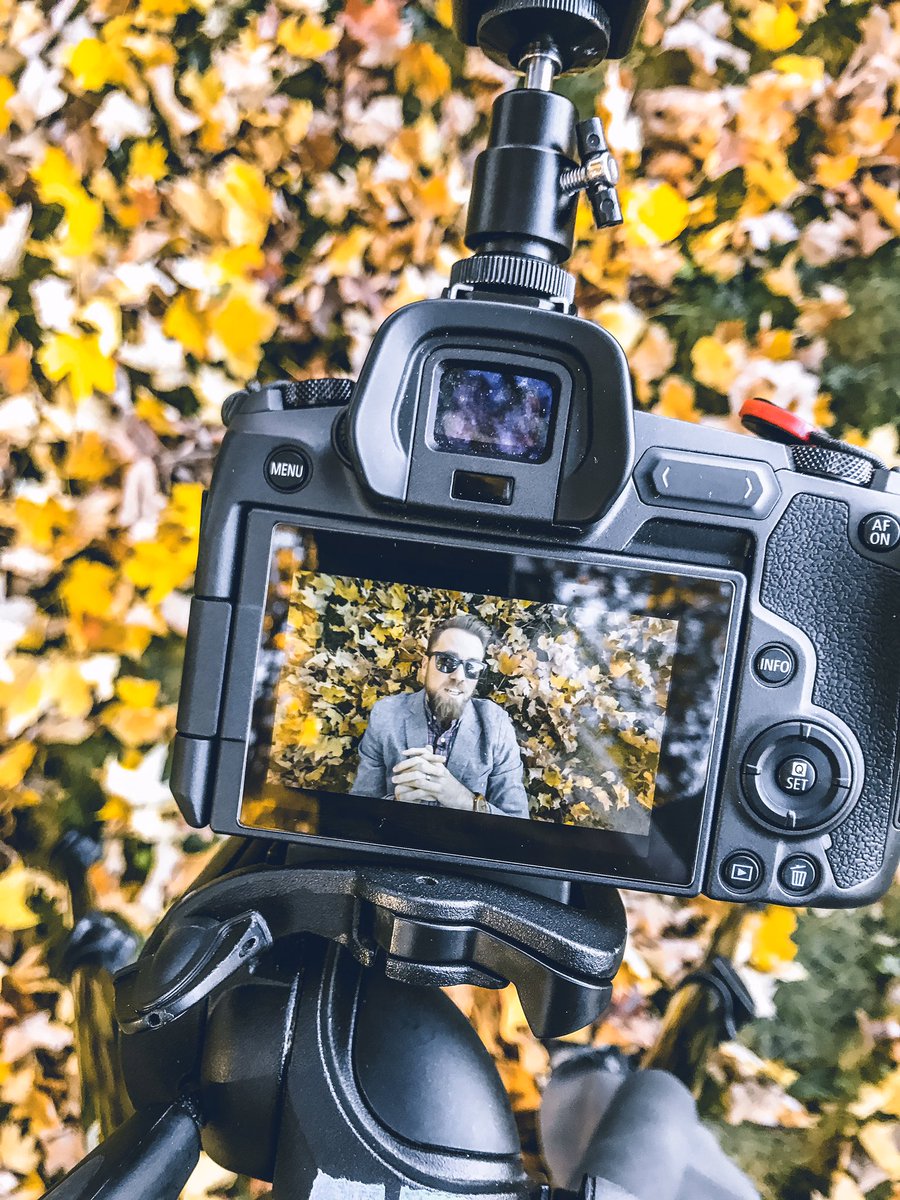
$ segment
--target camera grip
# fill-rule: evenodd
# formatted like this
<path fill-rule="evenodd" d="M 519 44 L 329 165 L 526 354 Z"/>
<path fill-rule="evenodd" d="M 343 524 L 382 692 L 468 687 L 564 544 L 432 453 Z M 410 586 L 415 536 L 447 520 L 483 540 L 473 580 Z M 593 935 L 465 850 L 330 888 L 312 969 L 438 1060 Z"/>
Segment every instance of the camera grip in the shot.
<path fill-rule="evenodd" d="M 846 503 L 812 495 L 794 497 L 767 544 L 760 597 L 764 606 L 804 631 L 815 646 L 817 661 L 813 702 L 842 719 L 857 737 L 867 766 L 861 797 L 845 820 L 832 831 L 828 857 L 838 886 L 848 888 L 873 877 L 880 868 L 890 833 L 898 751 L 898 718 L 900 714 L 900 672 L 891 648 L 900 645 L 900 572 L 862 557 L 854 550 L 849 537 L 849 508 Z"/>

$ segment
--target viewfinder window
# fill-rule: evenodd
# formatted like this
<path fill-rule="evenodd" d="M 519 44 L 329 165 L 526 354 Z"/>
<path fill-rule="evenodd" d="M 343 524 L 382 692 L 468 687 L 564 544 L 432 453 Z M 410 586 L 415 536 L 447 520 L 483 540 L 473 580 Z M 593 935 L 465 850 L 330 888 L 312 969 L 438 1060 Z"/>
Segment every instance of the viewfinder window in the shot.
<path fill-rule="evenodd" d="M 485 369 L 469 364 L 447 365 L 441 367 L 432 442 L 436 449 L 476 456 L 505 459 L 525 463 L 543 463 L 550 457 L 553 424 L 558 402 L 558 383 L 544 376 L 520 373 L 510 369 Z"/>

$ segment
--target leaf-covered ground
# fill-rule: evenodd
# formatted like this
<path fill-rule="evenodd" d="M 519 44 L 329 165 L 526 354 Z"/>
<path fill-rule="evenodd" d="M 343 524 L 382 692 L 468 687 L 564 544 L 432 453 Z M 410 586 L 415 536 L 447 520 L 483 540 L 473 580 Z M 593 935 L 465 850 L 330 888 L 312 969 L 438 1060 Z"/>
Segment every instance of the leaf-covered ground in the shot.
<path fill-rule="evenodd" d="M 243 5 L 203 0 L 2 0 L 0 52 L 0 572 L 0 725 L 0 1196 L 33 1197 L 82 1153 L 71 997 L 60 960 L 69 903 L 49 857 L 62 832 L 77 829 L 101 838 L 101 859 L 89 871 L 93 900 L 145 933 L 199 867 L 205 841 L 180 823 L 165 782 L 199 520 L 199 497 L 218 443 L 220 401 L 246 379 L 356 372 L 375 329 L 400 304 L 439 293 L 461 246 L 468 179 L 503 73 L 452 39 L 448 0 L 257 0 Z M 651 0 L 640 45 L 626 62 L 563 84 L 585 114 L 600 111 L 623 170 L 624 229 L 595 236 L 583 211 L 575 257 L 581 312 L 609 327 L 628 351 L 639 404 L 667 415 L 732 427 L 743 399 L 759 394 L 891 457 L 897 455 L 900 282 L 898 152 L 900 6 L 827 0 Z M 800 917 L 776 910 L 749 916 L 738 957 L 771 1013 L 712 1058 L 701 1100 L 731 1150 L 778 1200 L 883 1200 L 900 1195 L 899 907 L 895 894 L 869 911 Z M 592 1037 L 636 1054 L 653 1042 L 665 993 L 701 956 L 716 906 L 632 897 L 630 948 L 611 1013 Z M 461 996 L 498 1058 L 526 1126 L 547 1061 L 526 1035 L 513 997 Z M 193 1197 L 244 1189 L 206 1162 L 190 1187 Z"/>

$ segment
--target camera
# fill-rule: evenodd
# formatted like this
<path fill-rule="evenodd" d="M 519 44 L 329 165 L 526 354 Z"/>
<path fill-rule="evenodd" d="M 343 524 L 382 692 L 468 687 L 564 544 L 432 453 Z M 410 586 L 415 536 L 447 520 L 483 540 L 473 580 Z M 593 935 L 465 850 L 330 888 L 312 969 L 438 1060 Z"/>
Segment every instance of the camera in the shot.
<path fill-rule="evenodd" d="M 477 162 L 466 238 L 474 254 L 455 266 L 444 296 L 400 308 L 378 332 L 359 377 L 254 384 L 225 402 L 226 433 L 205 502 L 171 778 L 181 812 L 195 827 L 293 842 L 306 852 L 554 878 L 729 900 L 836 907 L 870 903 L 889 887 L 900 849 L 900 474 L 762 400 L 746 406 L 747 436 L 634 411 L 626 356 L 610 334 L 574 313 L 574 282 L 565 270 L 579 192 L 586 191 L 599 225 L 619 222 L 615 169 L 598 120 L 578 122 L 571 102 L 551 89 L 555 75 L 625 51 L 641 18 L 581 0 L 503 0 L 493 7 L 457 2 L 453 12 L 460 37 L 526 73 L 525 85 L 496 101 L 490 143 Z"/>

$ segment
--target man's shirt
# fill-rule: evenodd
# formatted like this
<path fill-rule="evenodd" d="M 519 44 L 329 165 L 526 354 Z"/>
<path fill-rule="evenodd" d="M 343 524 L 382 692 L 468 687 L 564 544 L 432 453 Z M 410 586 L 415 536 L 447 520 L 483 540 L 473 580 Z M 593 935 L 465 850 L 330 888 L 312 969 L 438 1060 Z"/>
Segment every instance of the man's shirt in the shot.
<path fill-rule="evenodd" d="M 434 753 L 442 756 L 445 760 L 449 759 L 461 718 L 457 718 L 443 731 L 438 721 L 432 712 L 426 698 L 425 705 L 426 719 L 431 747 Z"/>

